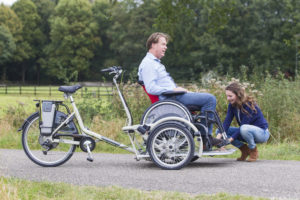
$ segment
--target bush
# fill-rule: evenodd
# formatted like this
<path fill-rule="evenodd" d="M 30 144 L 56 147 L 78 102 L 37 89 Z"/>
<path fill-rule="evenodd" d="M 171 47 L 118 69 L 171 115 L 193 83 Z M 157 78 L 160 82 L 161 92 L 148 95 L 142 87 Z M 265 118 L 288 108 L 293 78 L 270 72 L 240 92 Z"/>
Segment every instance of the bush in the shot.
<path fill-rule="evenodd" d="M 8 106 L 8 107 L 5 111 L 6 115 L 4 119 L 6 119 L 5 118 L 9 120 L 13 126 L 14 127 L 16 127 L 22 125 L 24 121 L 30 114 L 26 112 L 25 107 L 27 106 L 22 102 L 17 102 L 19 103 L 15 106 Z"/>
<path fill-rule="evenodd" d="M 105 108 L 104 104 L 102 99 L 93 97 L 91 94 L 86 94 L 88 95 L 84 95 L 84 96 L 76 105 L 79 111 L 83 121 L 86 123 L 90 123 L 94 117 L 100 114 L 101 114 L 102 108 Z"/>
<path fill-rule="evenodd" d="M 126 84 L 121 84 L 120 89 L 125 92 L 123 92 L 124 97 L 131 112 L 133 119 L 133 123 L 135 124 L 139 123 L 142 116 L 144 112 L 151 104 L 151 103 L 147 95 L 139 84 L 136 83 L 132 84 L 129 82 Z M 126 118 L 126 114 L 123 108 L 122 102 L 121 101 L 117 93 L 117 90 L 114 90 L 113 95 L 112 103 L 110 108 L 114 116 L 125 118 Z"/>

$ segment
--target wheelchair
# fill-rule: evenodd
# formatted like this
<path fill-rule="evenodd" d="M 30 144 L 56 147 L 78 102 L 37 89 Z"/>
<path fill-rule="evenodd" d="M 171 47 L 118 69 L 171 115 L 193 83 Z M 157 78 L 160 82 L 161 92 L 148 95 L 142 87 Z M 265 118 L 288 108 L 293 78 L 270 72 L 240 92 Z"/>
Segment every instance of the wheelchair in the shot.
<path fill-rule="evenodd" d="M 177 117 L 185 120 L 189 122 L 195 126 L 198 131 L 194 132 L 189 126 L 182 123 L 170 120 L 171 121 L 163 122 L 160 126 L 166 123 L 170 126 L 181 126 L 187 129 L 191 134 L 193 138 L 194 138 L 200 135 L 201 139 L 197 139 L 200 144 L 195 147 L 197 152 L 201 155 L 207 155 L 211 156 L 220 155 L 226 155 L 231 154 L 235 151 L 232 149 L 222 150 L 224 151 L 217 150 L 213 150 L 212 136 L 208 132 L 208 127 L 212 124 L 216 125 L 222 134 L 223 140 L 218 146 L 220 147 L 227 145 L 227 136 L 225 132 L 222 124 L 218 114 L 216 111 L 206 111 L 201 113 L 197 107 L 192 105 L 186 106 L 179 102 L 173 99 L 177 95 L 181 95 L 185 93 L 181 91 L 168 91 L 163 93 L 163 95 L 167 96 L 167 100 L 159 100 L 158 96 L 150 94 L 147 92 L 143 82 L 139 80 L 138 82 L 143 88 L 143 89 L 148 96 L 152 104 L 151 106 L 147 108 L 142 117 L 140 123 L 141 125 L 148 126 L 145 124 L 152 124 L 162 119 L 165 119 L 169 117 Z M 196 160 L 201 156 L 195 154 L 191 159 L 192 162 Z M 148 148 L 147 151 L 152 155 L 155 153 L 150 153 L 154 149 Z M 147 144 L 148 147 L 152 146 L 151 142 L 150 144 Z M 151 134 L 155 135 L 155 130 Z M 214 116 L 211 118 L 208 116 Z M 151 138 L 149 141 L 153 141 Z"/>

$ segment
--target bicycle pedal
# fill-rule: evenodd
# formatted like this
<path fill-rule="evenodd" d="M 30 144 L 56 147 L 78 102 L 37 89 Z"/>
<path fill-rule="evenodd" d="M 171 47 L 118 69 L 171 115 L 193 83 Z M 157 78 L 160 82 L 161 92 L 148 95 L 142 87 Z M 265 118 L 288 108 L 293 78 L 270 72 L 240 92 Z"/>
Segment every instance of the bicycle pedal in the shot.
<path fill-rule="evenodd" d="M 88 156 L 87 161 L 92 162 L 93 162 L 93 158 L 89 158 Z"/>

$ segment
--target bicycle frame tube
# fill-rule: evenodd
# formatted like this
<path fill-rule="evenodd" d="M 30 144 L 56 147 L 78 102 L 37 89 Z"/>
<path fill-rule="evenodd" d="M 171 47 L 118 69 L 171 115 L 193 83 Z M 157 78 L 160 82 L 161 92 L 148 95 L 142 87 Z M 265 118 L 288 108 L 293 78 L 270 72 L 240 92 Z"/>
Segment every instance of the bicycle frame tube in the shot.
<path fill-rule="evenodd" d="M 115 75 L 113 79 L 113 81 L 117 89 L 119 97 L 120 97 L 121 101 L 127 116 L 128 121 L 127 126 L 131 126 L 132 124 L 132 117 L 128 107 L 124 98 L 118 86 L 117 81 L 116 81 L 119 75 Z"/>
<path fill-rule="evenodd" d="M 113 140 L 103 136 L 99 134 L 89 130 L 86 128 L 84 126 L 82 119 L 74 101 L 72 96 L 70 95 L 67 97 L 70 98 L 70 99 L 74 112 L 70 114 L 71 116 L 66 119 L 62 124 L 63 124 L 67 123 L 68 119 L 70 119 L 75 113 L 75 116 L 78 122 L 80 128 L 82 132 L 86 134 L 94 137 L 100 140 L 110 144 L 114 146 L 118 147 L 133 153 L 135 153 L 137 152 L 133 149 L 123 144 L 117 142 Z"/>

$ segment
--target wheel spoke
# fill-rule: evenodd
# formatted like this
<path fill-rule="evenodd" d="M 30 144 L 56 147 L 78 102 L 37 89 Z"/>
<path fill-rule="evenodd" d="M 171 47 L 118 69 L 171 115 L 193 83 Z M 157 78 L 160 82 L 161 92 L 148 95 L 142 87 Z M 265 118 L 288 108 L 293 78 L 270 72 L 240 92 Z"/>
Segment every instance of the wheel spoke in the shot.
<path fill-rule="evenodd" d="M 170 169 L 175 169 L 180 168 L 188 163 L 191 159 L 194 152 L 194 143 L 193 139 L 189 133 L 186 129 L 184 129 L 180 126 L 175 126 L 172 124 L 175 127 L 167 127 L 159 129 L 155 132 L 151 136 L 152 143 L 151 141 L 152 146 L 149 153 L 153 161 L 158 165 L 163 168 Z"/>
<path fill-rule="evenodd" d="M 72 155 L 76 147 L 77 146 L 63 143 L 53 143 L 51 137 L 48 137 L 40 135 L 39 122 L 39 116 L 37 113 L 37 116 L 29 122 L 26 126 L 23 131 L 22 140 L 23 147 L 25 152 L 30 159 L 37 164 L 44 166 L 57 166 L 67 161 Z M 70 140 L 70 136 L 68 139 Z"/>

